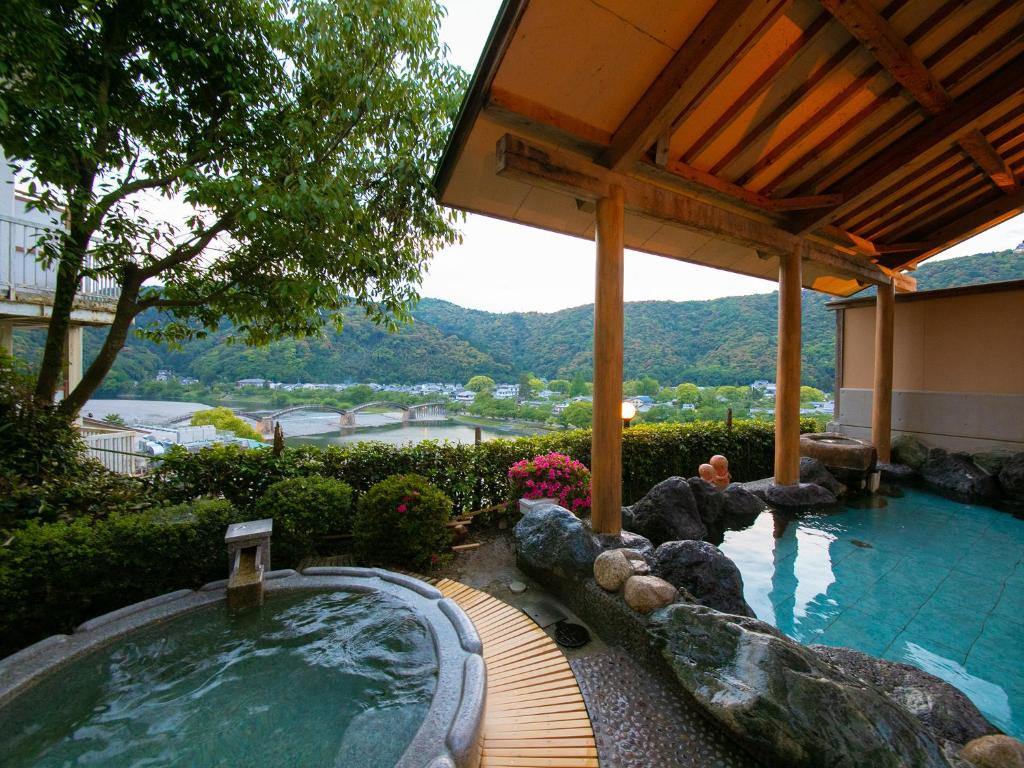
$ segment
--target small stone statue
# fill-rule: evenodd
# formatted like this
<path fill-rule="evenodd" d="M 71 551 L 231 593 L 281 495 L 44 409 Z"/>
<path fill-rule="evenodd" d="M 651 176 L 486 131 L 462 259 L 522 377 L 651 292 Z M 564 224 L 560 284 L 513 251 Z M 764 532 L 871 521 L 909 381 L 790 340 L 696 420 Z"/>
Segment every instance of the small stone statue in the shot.
<path fill-rule="evenodd" d="M 730 484 L 731 480 L 727 458 L 722 455 L 713 455 L 709 461 L 710 466 L 714 469 L 715 477 L 711 482 L 721 491 Z"/>
<path fill-rule="evenodd" d="M 715 484 L 716 476 L 715 468 L 710 463 L 705 463 L 700 465 L 698 472 L 700 478 L 706 482 L 713 484 Z"/>

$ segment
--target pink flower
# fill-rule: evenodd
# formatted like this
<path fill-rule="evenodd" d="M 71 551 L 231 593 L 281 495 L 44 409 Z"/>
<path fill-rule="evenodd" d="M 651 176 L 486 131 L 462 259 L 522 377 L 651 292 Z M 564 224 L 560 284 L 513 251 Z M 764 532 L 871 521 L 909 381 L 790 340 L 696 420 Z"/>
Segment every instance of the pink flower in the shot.
<path fill-rule="evenodd" d="M 407 505 L 403 503 L 404 504 L 400 504 L 397 508 L 398 513 L 402 514 L 406 513 L 408 509 Z"/>

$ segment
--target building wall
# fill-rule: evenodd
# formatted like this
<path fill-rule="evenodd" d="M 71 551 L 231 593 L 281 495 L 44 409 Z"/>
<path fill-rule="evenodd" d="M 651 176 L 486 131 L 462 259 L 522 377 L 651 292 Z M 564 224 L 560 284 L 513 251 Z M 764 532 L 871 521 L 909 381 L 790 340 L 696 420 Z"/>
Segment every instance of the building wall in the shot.
<path fill-rule="evenodd" d="M 977 450 L 998 447 L 1024 451 L 1024 280 L 1001 284 L 903 295 L 897 298 L 894 325 L 893 433 L 912 433 L 929 445 L 955 450 Z M 855 437 L 870 437 L 875 311 L 873 299 L 837 303 L 837 311 L 843 313 L 839 363 L 841 374 L 837 428 Z"/>

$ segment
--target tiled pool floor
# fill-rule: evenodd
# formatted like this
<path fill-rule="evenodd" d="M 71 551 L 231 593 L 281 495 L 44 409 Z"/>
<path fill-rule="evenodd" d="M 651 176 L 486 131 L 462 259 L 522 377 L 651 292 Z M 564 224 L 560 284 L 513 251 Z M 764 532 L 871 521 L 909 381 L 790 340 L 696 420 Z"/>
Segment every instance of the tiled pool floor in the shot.
<path fill-rule="evenodd" d="M 913 664 L 952 683 L 966 693 L 992 722 L 1011 735 L 1024 739 L 1024 521 L 1004 512 L 955 502 L 916 490 L 905 490 L 902 497 L 879 498 L 884 508 L 847 508 L 838 513 L 794 518 L 765 512 L 746 530 L 727 532 L 721 549 L 738 564 L 744 580 L 746 598 L 758 616 L 801 642 L 851 647 L 879 657 Z"/>

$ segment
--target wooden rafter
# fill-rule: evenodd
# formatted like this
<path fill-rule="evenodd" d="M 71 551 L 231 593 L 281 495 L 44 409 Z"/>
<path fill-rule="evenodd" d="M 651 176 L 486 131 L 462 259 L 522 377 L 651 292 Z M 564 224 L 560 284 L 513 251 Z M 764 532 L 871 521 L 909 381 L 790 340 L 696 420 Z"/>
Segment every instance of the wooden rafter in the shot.
<path fill-rule="evenodd" d="M 934 243 L 929 241 L 923 241 L 921 242 L 889 243 L 885 244 L 875 243 L 875 247 L 878 253 L 884 255 L 902 253 L 919 253 L 929 250 L 934 247 Z"/>
<path fill-rule="evenodd" d="M 801 246 L 805 247 L 808 257 L 849 277 L 866 283 L 887 284 L 891 279 L 873 265 L 823 244 L 808 242 L 772 225 L 604 168 L 567 152 L 553 152 L 506 133 L 496 146 L 496 172 L 502 176 L 571 195 L 577 199 L 596 200 L 606 197 L 614 185 L 624 190 L 626 209 L 719 239 L 774 254 L 789 253 Z"/>
<path fill-rule="evenodd" d="M 820 0 L 821 4 L 845 27 L 850 34 L 872 52 L 882 66 L 926 109 L 933 114 L 941 114 L 952 106 L 953 100 L 939 82 L 892 27 L 874 8 L 867 0 Z"/>
<path fill-rule="evenodd" d="M 958 143 L 963 150 L 993 182 L 1006 194 L 1011 194 L 1021 188 L 1013 171 L 1006 160 L 1000 155 L 980 130 L 975 129 L 961 138 Z"/>
<path fill-rule="evenodd" d="M 1019 214 L 1024 212 L 1024 189 L 1011 194 L 1002 196 L 963 215 L 954 221 L 928 233 L 933 243 L 932 247 L 911 259 L 895 254 L 884 257 L 881 262 L 884 266 L 901 268 L 907 266 L 912 266 L 968 238 Z"/>
<path fill-rule="evenodd" d="M 753 46 L 766 29 L 788 9 L 793 0 L 724 0 L 715 3 L 615 131 L 610 147 L 601 154 L 598 162 L 616 171 L 629 166 L 657 142 L 658 138 L 689 105 L 719 82 L 729 72 L 727 65 L 733 56 L 741 56 Z"/>
<path fill-rule="evenodd" d="M 903 171 L 909 162 L 939 146 L 946 145 L 965 134 L 994 110 L 1008 103 L 1024 89 L 1024 81 L 1018 76 L 1024 65 L 1024 53 L 1012 60 L 999 71 L 962 97 L 953 108 L 910 131 L 826 191 L 845 194 L 843 206 L 853 206 L 877 189 L 878 185 Z M 837 208 L 796 216 L 790 230 L 799 233 L 810 231 L 831 220 L 838 212 Z"/>

